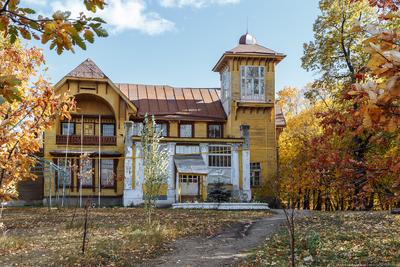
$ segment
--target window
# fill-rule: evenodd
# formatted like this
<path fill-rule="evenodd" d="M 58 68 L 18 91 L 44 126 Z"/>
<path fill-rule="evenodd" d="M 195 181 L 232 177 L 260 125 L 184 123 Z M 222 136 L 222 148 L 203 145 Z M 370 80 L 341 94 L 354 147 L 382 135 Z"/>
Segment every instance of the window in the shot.
<path fill-rule="evenodd" d="M 71 175 L 72 161 L 71 159 L 59 158 L 58 161 L 58 166 L 64 171 L 59 171 L 58 174 L 58 180 L 57 182 L 59 187 L 62 188 L 64 185 L 65 183 L 65 187 L 69 187 L 70 186 L 72 182 Z"/>
<path fill-rule="evenodd" d="M 72 122 L 62 122 L 61 125 L 61 134 L 64 135 L 73 135 L 75 132 L 75 124 Z"/>
<path fill-rule="evenodd" d="M 260 181 L 261 167 L 259 162 L 255 162 L 257 163 L 250 163 L 250 185 L 254 187 L 254 186 L 258 186 L 260 185 Z"/>
<path fill-rule="evenodd" d="M 197 184 L 200 179 L 200 176 L 198 175 L 189 175 L 181 174 L 180 177 L 180 182 L 183 183 L 195 183 Z"/>
<path fill-rule="evenodd" d="M 115 136 L 115 125 L 113 124 L 102 124 L 102 136 Z"/>
<path fill-rule="evenodd" d="M 133 125 L 133 134 L 134 136 L 138 136 L 141 135 L 141 132 L 143 128 L 143 123 L 141 122 L 134 122 Z"/>
<path fill-rule="evenodd" d="M 91 159 L 83 159 L 81 162 L 81 166 L 79 178 L 83 187 L 89 187 L 93 186 L 93 160 Z"/>
<path fill-rule="evenodd" d="M 83 134 L 86 136 L 94 136 L 95 134 L 94 135 L 95 130 L 94 123 L 84 123 L 83 126 L 84 124 Z"/>
<path fill-rule="evenodd" d="M 229 94 L 230 86 L 230 74 L 228 66 L 223 72 L 221 76 L 221 85 L 222 95 L 222 99 L 228 98 Z"/>
<path fill-rule="evenodd" d="M 209 146 L 209 166 L 212 167 L 231 167 L 231 147 L 229 146 Z"/>
<path fill-rule="evenodd" d="M 184 123 L 179 125 L 179 136 L 182 137 L 193 137 L 193 126 L 192 124 Z"/>
<path fill-rule="evenodd" d="M 112 159 L 102 159 L 101 162 L 101 186 L 104 187 L 113 187 L 114 185 L 115 180 L 114 167 L 114 160 Z"/>
<path fill-rule="evenodd" d="M 166 123 L 157 123 L 156 126 L 156 132 L 160 134 L 160 136 L 167 137 L 168 135 L 168 124 Z"/>
<path fill-rule="evenodd" d="M 208 137 L 211 138 L 221 138 L 223 137 L 222 130 L 222 125 L 220 124 L 209 124 L 208 127 Z"/>
<path fill-rule="evenodd" d="M 264 92 L 265 83 L 264 82 L 264 67 L 246 66 L 241 66 L 240 70 L 241 78 L 241 98 L 245 100 L 249 100 L 264 101 L 265 97 Z"/>

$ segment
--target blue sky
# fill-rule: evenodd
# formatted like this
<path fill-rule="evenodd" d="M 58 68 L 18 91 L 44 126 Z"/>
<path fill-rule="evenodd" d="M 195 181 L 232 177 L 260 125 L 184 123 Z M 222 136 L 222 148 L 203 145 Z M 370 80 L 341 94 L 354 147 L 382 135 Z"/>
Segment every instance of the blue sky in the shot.
<path fill-rule="evenodd" d="M 313 39 L 312 25 L 319 13 L 317 0 L 146 0 L 109 0 L 110 4 L 101 15 L 109 22 L 108 29 L 110 36 L 104 39 L 98 39 L 84 51 L 77 48 L 75 54 L 67 52 L 60 56 L 43 46 L 51 81 L 55 83 L 78 64 L 87 58 L 91 58 L 114 82 L 122 82 L 152 84 L 167 84 L 172 86 L 205 87 L 219 87 L 219 76 L 210 70 L 224 52 L 236 46 L 239 38 L 246 30 L 246 22 L 247 16 L 249 21 L 249 32 L 257 38 L 258 43 L 279 52 L 286 54 L 286 59 L 278 65 L 276 76 L 276 89 L 278 90 L 287 85 L 301 87 L 313 80 L 313 75 L 302 69 L 300 59 L 303 52 L 303 43 Z M 37 10 L 48 14 L 54 10 L 67 8 L 76 13 L 80 11 L 83 0 L 50 1 L 46 0 L 24 0 L 35 6 Z"/>

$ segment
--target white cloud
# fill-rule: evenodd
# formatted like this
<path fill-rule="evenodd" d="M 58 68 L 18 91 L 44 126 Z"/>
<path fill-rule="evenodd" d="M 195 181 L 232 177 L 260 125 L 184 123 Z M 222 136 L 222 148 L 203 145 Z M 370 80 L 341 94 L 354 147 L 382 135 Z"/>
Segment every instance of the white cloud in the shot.
<path fill-rule="evenodd" d="M 109 0 L 107 5 L 104 9 L 99 11 L 94 14 L 86 11 L 82 0 L 65 0 L 63 1 L 51 1 L 50 4 L 53 11 L 59 10 L 63 11 L 68 10 L 72 12 L 72 16 L 76 16 L 81 12 L 87 13 L 91 16 L 97 16 L 101 17 L 106 21 L 111 33 L 118 33 L 127 30 L 137 30 L 146 34 L 153 35 L 160 34 L 164 32 L 173 30 L 175 26 L 174 22 L 161 17 L 158 13 L 147 11 L 145 2 L 142 0 Z"/>
<path fill-rule="evenodd" d="M 240 0 L 160 0 L 160 4 L 164 7 L 179 7 L 179 8 L 187 6 L 198 8 L 200 8 L 212 5 L 221 5 L 232 4 L 236 4 L 240 2 Z"/>
<path fill-rule="evenodd" d="M 34 5 L 43 6 L 47 4 L 47 0 L 24 0 L 20 2 L 24 5 L 23 6 L 26 4 L 30 4 Z"/>

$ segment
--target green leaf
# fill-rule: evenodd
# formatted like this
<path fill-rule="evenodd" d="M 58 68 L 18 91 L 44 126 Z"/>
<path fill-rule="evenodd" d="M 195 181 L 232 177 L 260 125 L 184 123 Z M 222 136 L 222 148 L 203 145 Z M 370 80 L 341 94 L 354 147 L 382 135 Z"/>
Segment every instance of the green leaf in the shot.
<path fill-rule="evenodd" d="M 93 19 L 92 17 L 92 20 L 100 23 L 108 23 L 101 18 L 99 17 L 94 17 Z"/>
<path fill-rule="evenodd" d="M 81 49 L 86 50 L 86 45 L 83 40 L 79 35 L 75 35 L 77 36 L 73 36 L 73 40 Z"/>
<path fill-rule="evenodd" d="M 96 36 L 103 37 L 107 37 L 108 35 L 107 31 L 103 28 L 93 28 L 93 31 L 98 35 Z"/>
<path fill-rule="evenodd" d="M 16 42 L 15 41 L 17 40 L 18 35 L 18 31 L 16 27 L 14 26 L 10 26 L 9 29 L 10 41 L 12 44 Z"/>
<path fill-rule="evenodd" d="M 30 8 L 20 8 L 20 12 L 21 11 L 27 14 L 35 14 L 36 12 L 36 11 Z"/>
<path fill-rule="evenodd" d="M 101 23 L 89 23 L 89 26 L 93 29 L 101 27 Z"/>

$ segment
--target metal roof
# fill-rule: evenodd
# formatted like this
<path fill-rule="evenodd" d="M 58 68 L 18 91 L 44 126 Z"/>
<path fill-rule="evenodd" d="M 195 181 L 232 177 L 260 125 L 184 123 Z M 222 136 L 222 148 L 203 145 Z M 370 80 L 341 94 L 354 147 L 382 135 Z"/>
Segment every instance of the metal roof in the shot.
<path fill-rule="evenodd" d="M 138 113 L 139 117 L 143 117 L 146 113 L 161 118 L 176 120 L 195 120 L 218 121 L 226 121 L 226 115 L 220 100 L 219 92 L 219 88 L 175 88 L 170 86 L 162 85 L 123 84 L 116 84 L 119 88 L 132 102 L 138 109 Z"/>
<path fill-rule="evenodd" d="M 234 48 L 225 52 L 228 54 L 232 53 L 235 54 L 237 53 L 244 54 L 248 53 L 255 54 L 253 53 L 258 54 L 277 55 L 281 55 L 280 54 L 270 49 L 260 45 L 256 44 L 239 44 Z"/>
<path fill-rule="evenodd" d="M 175 164 L 178 172 L 182 174 L 182 173 L 193 174 L 203 174 L 207 175 L 208 173 L 208 169 L 201 155 L 175 155 L 174 158 Z"/>

